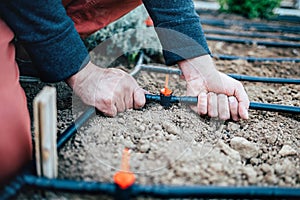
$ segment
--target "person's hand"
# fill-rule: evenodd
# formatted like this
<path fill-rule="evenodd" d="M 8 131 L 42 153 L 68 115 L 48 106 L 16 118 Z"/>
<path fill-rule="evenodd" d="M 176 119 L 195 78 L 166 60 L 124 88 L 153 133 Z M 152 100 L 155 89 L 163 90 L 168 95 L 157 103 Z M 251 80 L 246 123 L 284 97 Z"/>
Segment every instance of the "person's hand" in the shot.
<path fill-rule="evenodd" d="M 226 120 L 231 118 L 236 121 L 240 118 L 244 119 L 248 119 L 249 98 L 244 89 L 243 85 L 238 81 L 216 70 L 213 61 L 209 55 L 206 55 L 183 61 L 178 63 L 183 73 L 183 75 L 187 83 L 187 96 L 198 96 L 198 102 L 197 106 L 191 106 L 191 109 L 201 115 L 207 115 L 211 117 L 217 117 L 223 120 Z"/>
<path fill-rule="evenodd" d="M 86 67 L 65 81 L 69 84 L 69 85 L 74 91 L 76 95 L 80 97 L 84 103 L 89 105 L 94 106 L 103 113 L 108 116 L 116 116 L 118 112 L 123 112 L 127 109 L 133 108 L 137 109 L 143 107 L 145 103 L 145 93 L 143 89 L 139 87 L 135 79 L 125 72 L 121 70 L 117 69 L 109 68 L 106 69 L 98 67 L 89 61 Z"/>

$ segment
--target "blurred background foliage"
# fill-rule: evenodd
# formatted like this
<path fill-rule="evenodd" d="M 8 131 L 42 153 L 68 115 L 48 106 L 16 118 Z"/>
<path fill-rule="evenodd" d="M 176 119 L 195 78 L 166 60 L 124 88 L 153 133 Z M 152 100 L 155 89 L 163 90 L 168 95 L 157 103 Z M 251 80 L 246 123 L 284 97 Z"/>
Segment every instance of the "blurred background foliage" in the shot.
<path fill-rule="evenodd" d="M 221 12 L 225 12 L 239 14 L 251 19 L 254 18 L 268 18 L 274 15 L 274 9 L 280 6 L 281 0 L 218 0 L 218 1 L 220 5 L 220 10 Z"/>

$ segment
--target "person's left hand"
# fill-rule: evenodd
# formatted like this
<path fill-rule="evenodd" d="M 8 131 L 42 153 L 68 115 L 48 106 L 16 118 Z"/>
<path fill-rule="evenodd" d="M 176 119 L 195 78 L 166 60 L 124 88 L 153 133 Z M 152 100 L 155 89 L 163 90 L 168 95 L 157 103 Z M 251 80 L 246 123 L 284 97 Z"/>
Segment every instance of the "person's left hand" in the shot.
<path fill-rule="evenodd" d="M 191 106 L 192 110 L 201 115 L 207 115 L 211 117 L 217 117 L 223 120 L 226 120 L 231 118 L 236 121 L 240 119 L 248 119 L 249 98 L 244 89 L 243 85 L 238 81 L 216 70 L 213 61 L 209 55 L 206 55 L 183 61 L 178 63 L 183 73 L 183 75 L 187 83 L 187 96 L 198 96 L 198 102 L 197 106 Z"/>

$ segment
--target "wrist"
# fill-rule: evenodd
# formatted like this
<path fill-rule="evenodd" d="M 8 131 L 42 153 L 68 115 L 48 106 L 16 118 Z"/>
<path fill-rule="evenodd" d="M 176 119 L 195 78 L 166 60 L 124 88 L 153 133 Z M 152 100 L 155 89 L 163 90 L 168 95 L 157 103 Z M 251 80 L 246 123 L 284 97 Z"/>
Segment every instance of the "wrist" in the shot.
<path fill-rule="evenodd" d="M 75 74 L 65 80 L 66 83 L 72 88 L 77 84 L 85 79 L 92 73 L 93 73 L 93 70 L 96 66 L 90 61 L 81 69 Z"/>
<path fill-rule="evenodd" d="M 203 78 L 204 79 L 206 79 L 218 72 L 217 71 L 215 67 L 214 63 L 210 55 L 205 55 L 194 58 L 185 60 L 178 62 L 178 64 L 186 81 L 190 81 L 199 78 L 199 76 Z"/>

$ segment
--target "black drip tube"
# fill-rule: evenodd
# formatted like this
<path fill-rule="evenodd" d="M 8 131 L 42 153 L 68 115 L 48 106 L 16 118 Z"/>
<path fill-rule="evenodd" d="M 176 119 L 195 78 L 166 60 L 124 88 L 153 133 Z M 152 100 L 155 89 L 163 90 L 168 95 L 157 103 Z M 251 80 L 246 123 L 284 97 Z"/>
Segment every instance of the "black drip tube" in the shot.
<path fill-rule="evenodd" d="M 57 140 L 57 149 L 60 150 L 67 141 L 76 133 L 78 128 L 79 128 L 91 118 L 95 113 L 96 109 L 94 107 L 90 107 L 82 114 L 63 132 Z"/>
<path fill-rule="evenodd" d="M 287 113 L 300 114 L 300 107 L 292 106 L 281 105 L 275 104 L 262 103 L 254 102 L 250 102 L 250 106 L 249 109 L 260 110 L 270 111 L 277 112 L 283 112 Z M 170 103 L 178 103 L 193 104 L 197 104 L 198 100 L 198 98 L 197 97 L 185 96 L 177 97 L 179 96 L 172 96 L 170 100 Z M 161 102 L 161 98 L 160 95 L 145 94 L 147 95 L 145 95 L 147 103 L 148 102 Z"/>
<path fill-rule="evenodd" d="M 231 43 L 236 43 L 254 45 L 254 44 L 258 45 L 274 47 L 282 47 L 299 48 L 300 46 L 300 44 L 299 43 L 287 42 L 280 42 L 266 41 L 252 40 L 248 39 L 232 38 L 220 37 L 210 36 L 206 36 L 207 41 L 208 40 L 215 41 L 221 41 Z"/>
<path fill-rule="evenodd" d="M 257 57 L 239 56 L 232 55 L 220 54 L 213 54 L 212 57 L 217 58 L 223 60 L 245 60 L 249 62 L 293 62 L 297 63 L 300 62 L 300 58 L 284 57 L 280 58 L 270 57 Z"/>
<path fill-rule="evenodd" d="M 258 31 L 278 32 L 282 32 L 299 34 L 300 32 L 300 26 L 286 26 L 273 24 L 249 22 L 244 22 L 236 20 L 227 20 L 205 19 L 203 18 L 199 20 L 202 22 L 200 23 L 213 26 L 226 27 L 234 26 L 238 26 L 244 29 L 245 30 L 250 30 L 255 29 Z"/>
<path fill-rule="evenodd" d="M 125 196 L 135 197 L 142 196 L 161 198 L 227 198 L 234 199 L 241 198 L 254 199 L 261 198 L 259 199 L 282 198 L 289 199 L 296 198 L 300 198 L 300 188 L 274 187 L 237 187 L 207 186 L 179 186 L 157 185 L 146 186 L 134 184 Z M 25 183 L 29 186 L 39 189 L 48 190 L 69 192 L 87 194 L 104 194 L 118 197 L 118 199 L 126 199 L 121 196 L 116 194 L 119 188 L 113 183 L 89 182 L 68 180 L 52 179 L 40 178 L 28 175 L 24 177 Z"/>
<path fill-rule="evenodd" d="M 240 32 L 224 30 L 210 29 L 205 29 L 205 34 L 215 34 L 220 35 L 237 36 L 242 37 L 259 38 L 277 39 L 289 41 L 300 41 L 300 37 L 295 37 L 283 35 L 268 34 L 253 32 Z M 208 37 L 207 35 L 206 37 Z"/>

